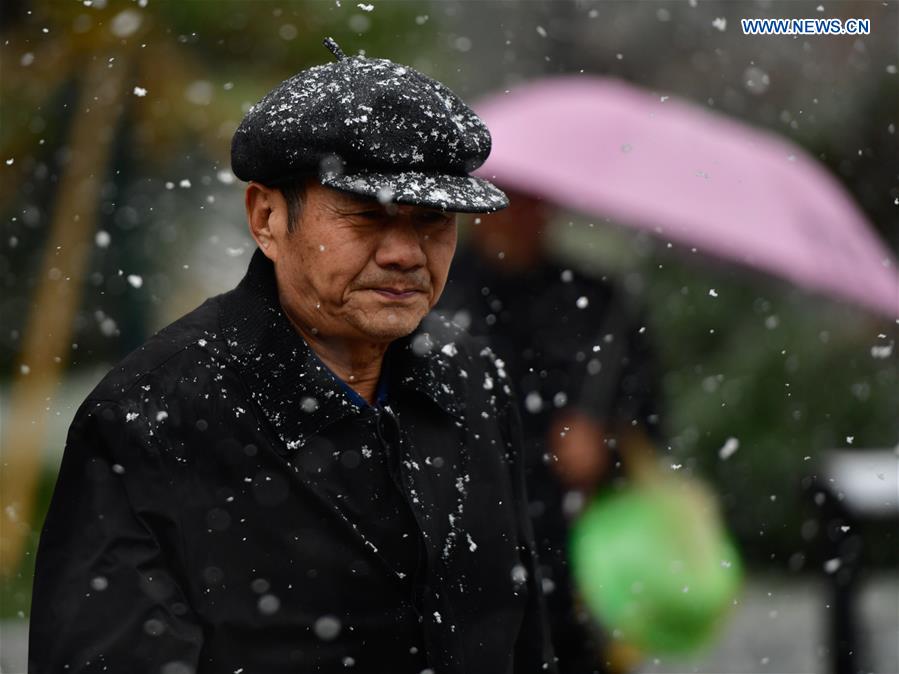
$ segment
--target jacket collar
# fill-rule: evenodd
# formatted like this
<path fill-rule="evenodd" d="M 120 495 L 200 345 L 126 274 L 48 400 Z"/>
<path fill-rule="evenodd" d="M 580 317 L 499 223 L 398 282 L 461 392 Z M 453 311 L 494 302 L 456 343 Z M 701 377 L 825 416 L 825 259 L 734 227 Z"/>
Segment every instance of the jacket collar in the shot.
<path fill-rule="evenodd" d="M 223 336 L 230 354 L 255 400 L 273 425 L 289 450 L 297 449 L 327 426 L 347 416 L 366 412 L 350 399 L 341 383 L 316 355 L 290 323 L 280 304 L 273 263 L 257 248 L 252 257 L 246 274 L 236 288 L 221 296 L 220 315 Z M 390 360 L 388 389 L 391 399 L 403 388 L 417 392 L 448 414 L 462 418 L 464 410 L 457 370 L 422 325 L 412 334 L 391 343 L 386 357 Z"/>

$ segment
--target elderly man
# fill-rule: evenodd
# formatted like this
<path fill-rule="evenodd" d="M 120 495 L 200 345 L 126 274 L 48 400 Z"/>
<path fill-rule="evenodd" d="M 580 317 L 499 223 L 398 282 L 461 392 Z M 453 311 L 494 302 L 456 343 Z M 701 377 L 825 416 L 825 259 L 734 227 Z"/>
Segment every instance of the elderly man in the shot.
<path fill-rule="evenodd" d="M 390 60 L 346 57 L 332 41 L 326 41 L 338 60 L 301 72 L 272 91 L 248 113 L 232 141 L 232 169 L 245 181 L 248 224 L 258 246 L 243 280 L 156 334 L 109 373 L 76 412 L 38 554 L 30 639 L 30 672 L 260 673 L 352 671 L 378 673 L 544 672 L 556 668 L 544 623 L 542 592 L 524 494 L 519 420 L 502 363 L 487 349 L 438 321 L 422 320 L 442 293 L 456 242 L 455 211 L 489 212 L 506 206 L 506 197 L 490 183 L 468 176 L 489 154 L 490 134 L 474 113 L 444 85 Z"/>

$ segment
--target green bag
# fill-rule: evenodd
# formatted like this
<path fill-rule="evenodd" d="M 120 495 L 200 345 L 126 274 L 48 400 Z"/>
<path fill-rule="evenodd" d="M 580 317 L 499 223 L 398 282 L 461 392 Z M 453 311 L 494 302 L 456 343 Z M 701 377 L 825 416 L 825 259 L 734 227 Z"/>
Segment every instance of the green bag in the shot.
<path fill-rule="evenodd" d="M 645 457 L 637 470 L 632 464 L 632 481 L 628 486 L 608 489 L 597 496 L 573 525 L 570 540 L 570 557 L 573 574 L 584 601 L 604 628 L 645 653 L 674 655 L 694 651 L 708 642 L 737 596 L 743 576 L 739 556 L 722 523 L 713 494 L 697 480 L 659 472 Z"/>

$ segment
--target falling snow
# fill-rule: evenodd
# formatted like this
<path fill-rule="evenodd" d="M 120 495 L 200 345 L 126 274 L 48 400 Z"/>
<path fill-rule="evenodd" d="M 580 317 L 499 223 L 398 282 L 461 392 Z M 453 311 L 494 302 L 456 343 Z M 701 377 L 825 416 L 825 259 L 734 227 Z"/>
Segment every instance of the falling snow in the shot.
<path fill-rule="evenodd" d="M 719 458 L 722 460 L 727 460 L 736 453 L 739 448 L 740 444 L 738 439 L 733 437 L 728 437 L 724 444 L 719 450 Z"/>

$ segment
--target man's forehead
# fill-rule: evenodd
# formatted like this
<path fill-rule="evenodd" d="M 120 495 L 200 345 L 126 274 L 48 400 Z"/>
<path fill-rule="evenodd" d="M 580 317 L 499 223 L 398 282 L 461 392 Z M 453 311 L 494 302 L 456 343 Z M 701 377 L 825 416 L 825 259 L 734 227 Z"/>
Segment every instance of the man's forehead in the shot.
<path fill-rule="evenodd" d="M 453 212 L 445 211 L 434 207 L 411 204 L 405 204 L 390 202 L 382 202 L 375 197 L 337 190 L 330 188 L 326 188 L 332 193 L 332 197 L 340 206 L 351 207 L 382 208 L 386 210 L 391 210 L 411 212 L 421 211 L 422 212 L 435 212 L 452 214 Z"/>
<path fill-rule="evenodd" d="M 378 199 L 374 197 L 348 192 L 324 186 L 331 195 L 333 200 L 341 204 L 352 206 L 362 206 L 381 205 Z"/>

